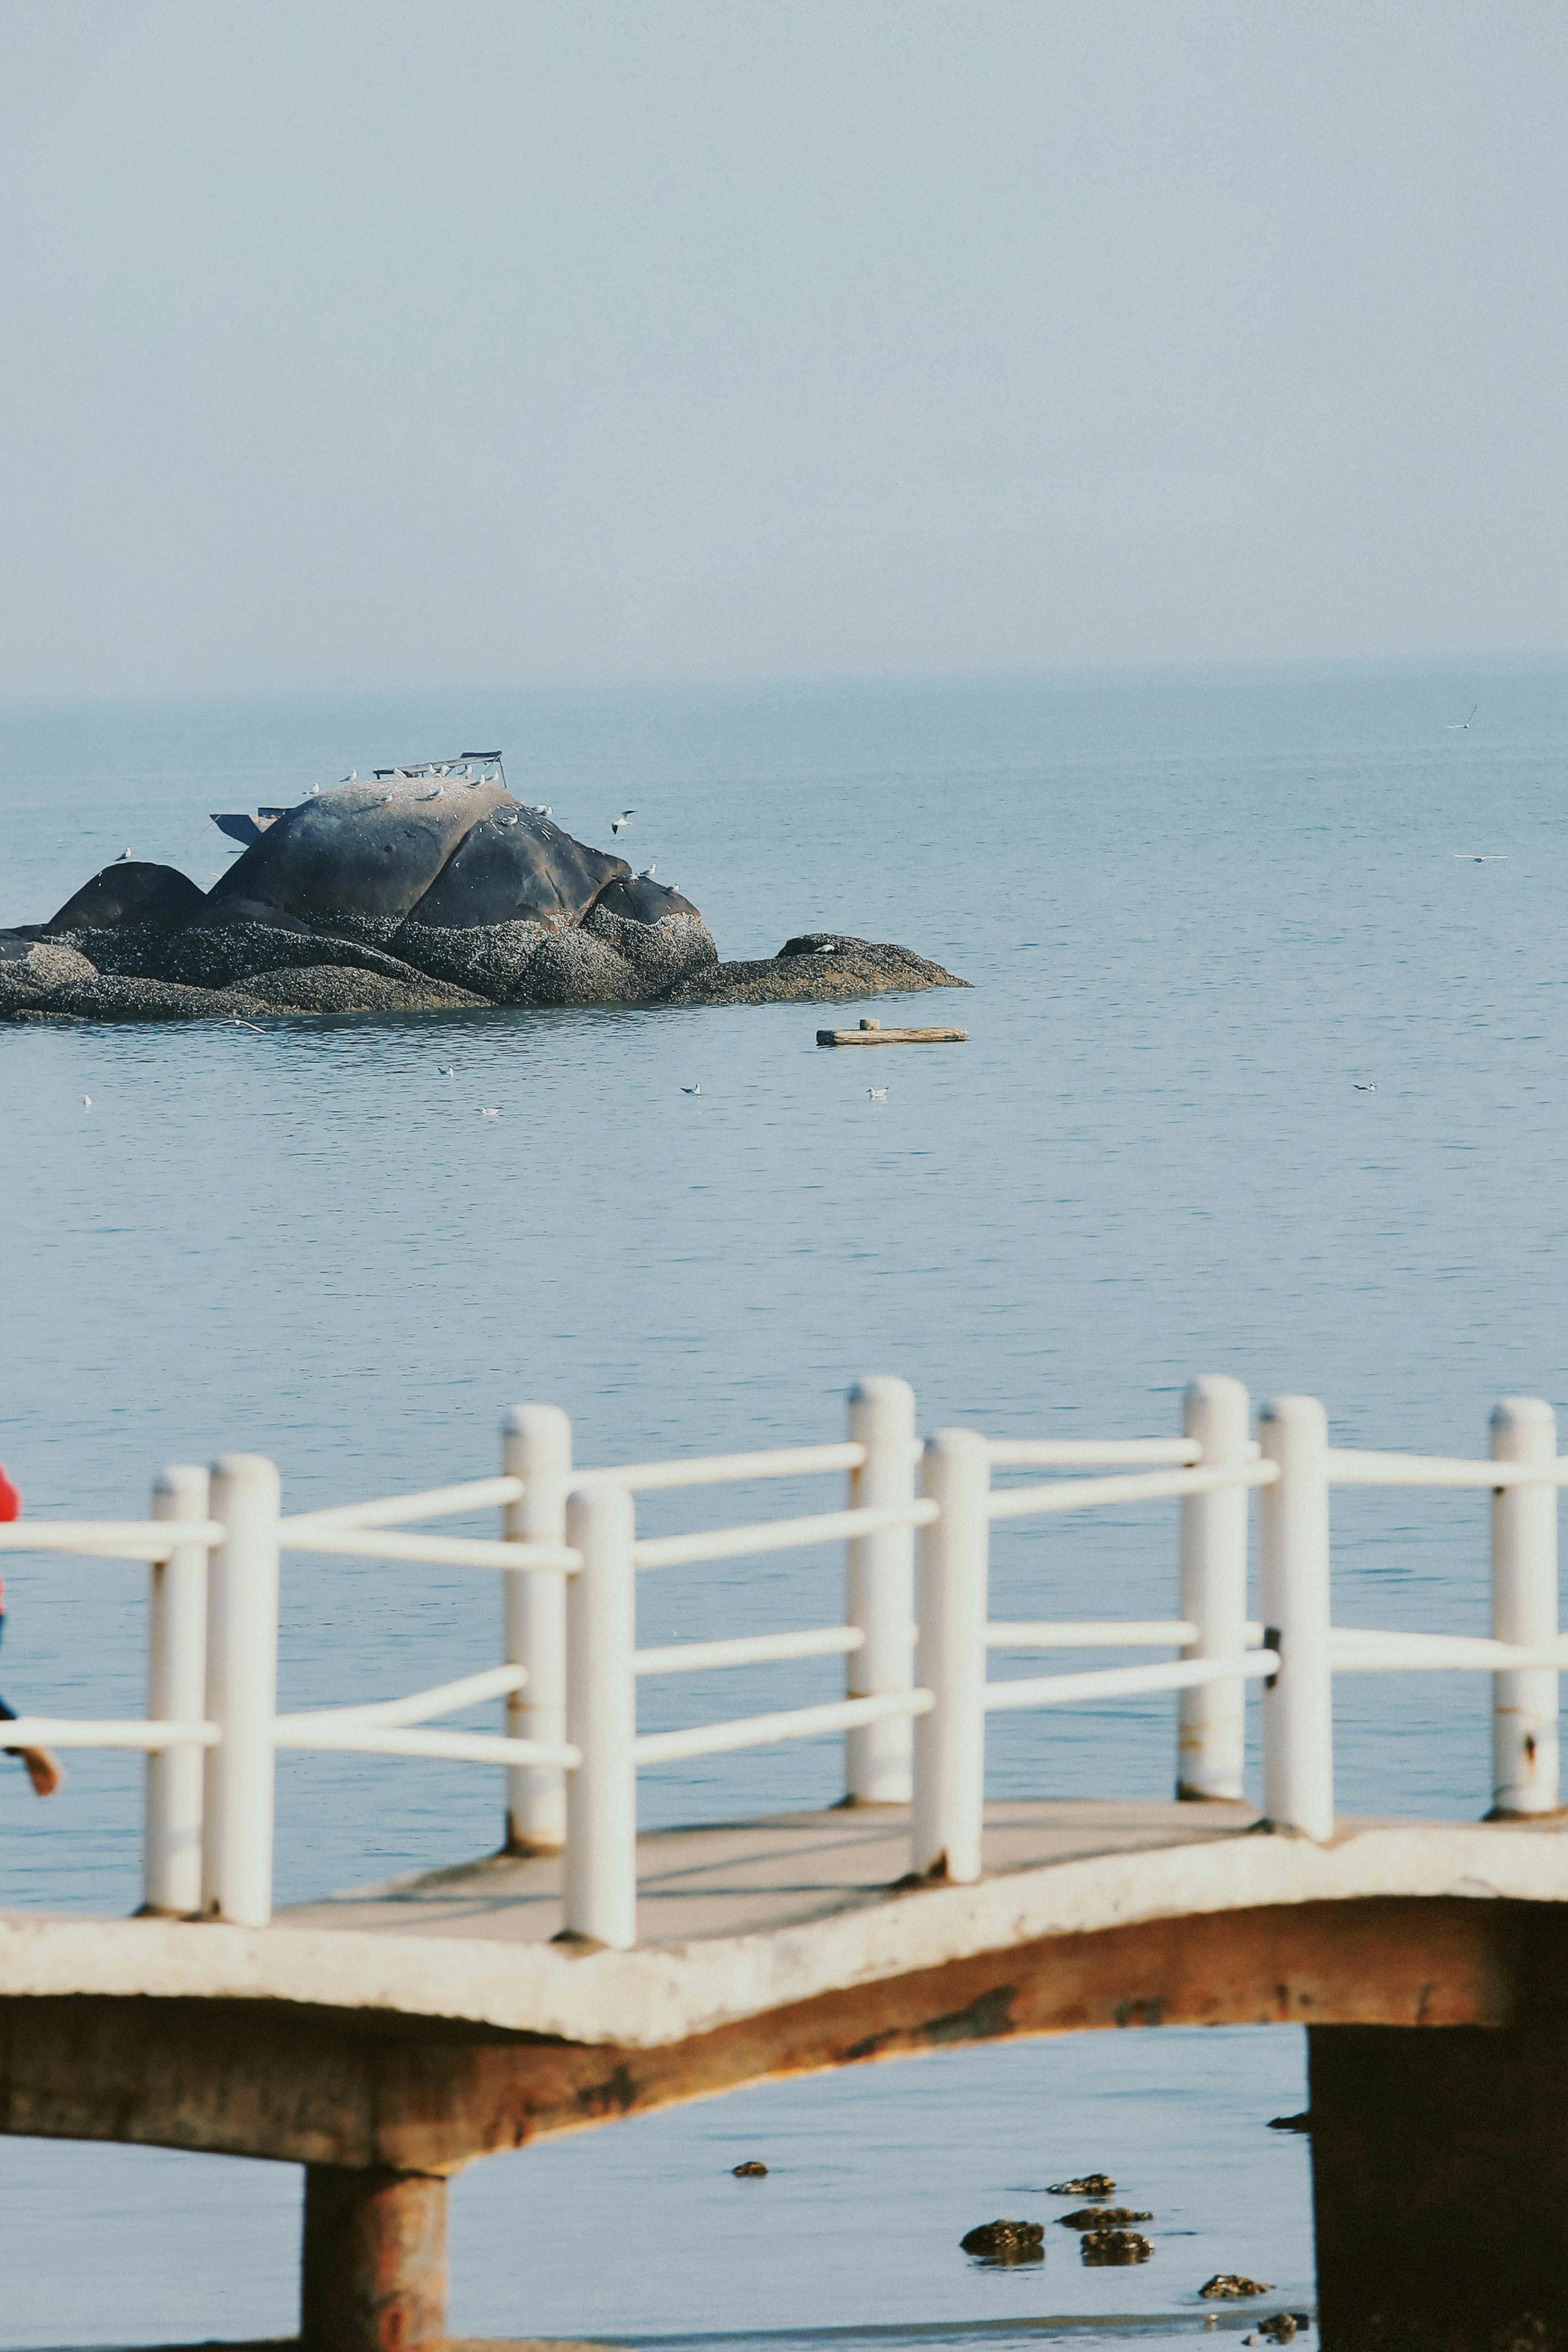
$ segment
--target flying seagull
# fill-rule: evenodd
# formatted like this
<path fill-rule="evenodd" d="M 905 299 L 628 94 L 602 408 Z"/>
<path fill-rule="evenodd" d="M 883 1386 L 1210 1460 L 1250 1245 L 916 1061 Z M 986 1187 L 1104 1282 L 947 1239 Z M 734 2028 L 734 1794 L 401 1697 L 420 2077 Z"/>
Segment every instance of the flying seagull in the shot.
<path fill-rule="evenodd" d="M 628 808 L 620 813 L 618 816 L 612 821 L 612 835 L 617 835 L 629 823 L 637 812 L 635 808 Z"/>
<path fill-rule="evenodd" d="M 1459 862 L 1509 862 L 1509 854 L 1503 853 L 1477 854 L 1468 853 L 1451 853 L 1451 857 Z"/>
<path fill-rule="evenodd" d="M 1479 705 L 1472 705 L 1472 710 L 1462 722 L 1447 722 L 1447 731 L 1463 731 L 1468 729 Z"/>

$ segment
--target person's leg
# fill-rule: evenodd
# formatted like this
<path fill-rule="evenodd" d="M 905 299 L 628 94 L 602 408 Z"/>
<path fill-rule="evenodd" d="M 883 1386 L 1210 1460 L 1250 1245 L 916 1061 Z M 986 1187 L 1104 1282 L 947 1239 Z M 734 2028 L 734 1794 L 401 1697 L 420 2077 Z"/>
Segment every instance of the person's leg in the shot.
<path fill-rule="evenodd" d="M 47 1797 L 56 1792 L 63 1780 L 63 1770 L 51 1752 L 43 1748 L 5 1748 L 5 1754 L 20 1756 L 35 1792 L 38 1797 Z M 0 1697 L 0 1721 L 14 1721 L 17 1719 L 15 1711 Z"/>

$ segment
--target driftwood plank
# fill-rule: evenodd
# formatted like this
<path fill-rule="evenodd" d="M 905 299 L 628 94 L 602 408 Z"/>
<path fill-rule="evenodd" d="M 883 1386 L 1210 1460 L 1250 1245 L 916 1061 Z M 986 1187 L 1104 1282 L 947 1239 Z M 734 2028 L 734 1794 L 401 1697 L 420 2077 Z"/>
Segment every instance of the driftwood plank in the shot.
<path fill-rule="evenodd" d="M 967 1042 L 967 1030 L 957 1027 L 884 1028 L 877 1020 L 862 1020 L 855 1030 L 817 1030 L 816 1040 L 819 1046 L 877 1045 Z"/>

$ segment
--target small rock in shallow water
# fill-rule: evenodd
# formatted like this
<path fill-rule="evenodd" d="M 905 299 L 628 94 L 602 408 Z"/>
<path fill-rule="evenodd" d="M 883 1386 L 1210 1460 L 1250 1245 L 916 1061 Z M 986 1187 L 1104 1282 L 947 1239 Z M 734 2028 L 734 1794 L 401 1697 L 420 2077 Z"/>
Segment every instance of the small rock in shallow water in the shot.
<path fill-rule="evenodd" d="M 1072 2212 L 1058 2217 L 1059 2225 L 1085 2231 L 1106 2228 L 1115 2228 L 1147 2221 L 1154 2217 L 1149 2211 L 1122 2207 L 1091 2206 L 1079 2209 Z"/>
<path fill-rule="evenodd" d="M 1136 2231 L 1115 2228 L 1088 2231 L 1079 2241 L 1082 2259 L 1087 2265 L 1099 2266 L 1138 2263 L 1149 2259 L 1153 2250 L 1150 2241 Z"/>
<path fill-rule="evenodd" d="M 1202 2297 L 1212 2299 L 1239 2299 L 1270 2292 L 1269 2283 L 1259 2282 L 1241 2274 L 1215 2273 L 1198 2290 Z"/>
<path fill-rule="evenodd" d="M 766 2177 L 769 2168 L 763 2163 L 754 2159 L 742 2162 L 731 2168 L 735 2178 L 758 2178 Z"/>
<path fill-rule="evenodd" d="M 1292 2115 L 1277 2116 L 1269 2120 L 1268 2127 L 1271 2130 L 1307 2133 L 1311 2130 L 1312 2121 L 1310 2111 L 1301 2111 Z"/>
<path fill-rule="evenodd" d="M 1260 2323 L 1254 2336 L 1243 2339 L 1244 2343 L 1260 2344 L 1265 2342 L 1280 2345 L 1290 2342 L 1298 2332 L 1299 2323 L 1294 2315 L 1286 2310 L 1273 2315 Z"/>
<path fill-rule="evenodd" d="M 1050 2185 L 1047 2192 L 1050 2195 L 1103 2197 L 1115 2193 L 1116 2182 L 1109 2176 L 1102 2173 L 1092 2173 Z"/>
<path fill-rule="evenodd" d="M 1044 2224 L 999 2219 L 969 2231 L 961 2241 L 961 2250 L 972 2255 L 1000 2264 L 1044 2261 Z"/>

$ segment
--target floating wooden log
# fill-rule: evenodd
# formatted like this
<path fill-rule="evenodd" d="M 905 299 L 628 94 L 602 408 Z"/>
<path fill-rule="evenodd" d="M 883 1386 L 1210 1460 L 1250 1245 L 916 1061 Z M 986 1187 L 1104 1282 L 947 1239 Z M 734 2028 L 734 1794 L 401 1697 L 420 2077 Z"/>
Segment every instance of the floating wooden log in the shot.
<path fill-rule="evenodd" d="M 877 1045 L 967 1042 L 967 1030 L 957 1027 L 884 1028 L 876 1019 L 863 1019 L 855 1030 L 817 1030 L 816 1040 L 819 1046 Z"/>

